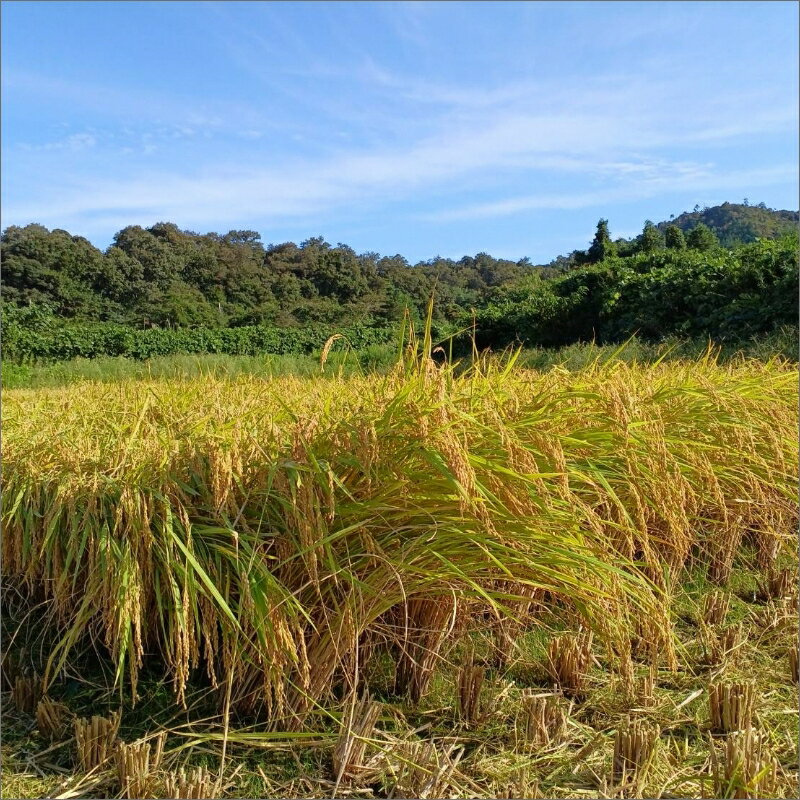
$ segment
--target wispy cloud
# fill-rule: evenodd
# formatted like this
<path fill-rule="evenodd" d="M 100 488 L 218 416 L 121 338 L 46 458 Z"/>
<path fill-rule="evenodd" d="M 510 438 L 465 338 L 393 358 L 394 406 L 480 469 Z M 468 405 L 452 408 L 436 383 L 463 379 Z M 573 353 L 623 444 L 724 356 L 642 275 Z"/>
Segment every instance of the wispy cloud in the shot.
<path fill-rule="evenodd" d="M 534 210 L 551 209 L 567 210 L 605 206 L 614 203 L 642 200 L 664 194 L 749 189 L 782 183 L 793 177 L 794 165 L 787 164 L 776 167 L 722 173 L 717 170 L 702 170 L 682 174 L 671 171 L 632 182 L 627 180 L 624 185 L 596 190 L 556 194 L 543 193 L 512 197 L 492 202 L 448 209 L 423 215 L 419 218 L 431 222 L 445 222 L 497 218 Z"/>

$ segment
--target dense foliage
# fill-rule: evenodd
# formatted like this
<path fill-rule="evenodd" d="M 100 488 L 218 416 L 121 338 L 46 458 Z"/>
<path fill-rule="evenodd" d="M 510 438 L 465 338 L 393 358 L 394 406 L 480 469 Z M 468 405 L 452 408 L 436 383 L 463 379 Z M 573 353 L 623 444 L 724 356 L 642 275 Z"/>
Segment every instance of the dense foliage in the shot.
<path fill-rule="evenodd" d="M 75 358 L 95 358 L 103 356 L 121 356 L 138 359 L 177 354 L 224 353 L 234 355 L 255 355 L 265 353 L 280 355 L 303 355 L 322 348 L 333 331 L 328 325 L 312 324 L 301 327 L 245 326 L 234 328 L 155 328 L 141 330 L 113 323 L 67 323 L 43 312 L 38 306 L 5 311 L 3 344 L 4 358 L 17 363 L 63 361 Z M 373 327 L 355 324 L 337 329 L 349 347 L 359 350 L 394 340 L 398 335 L 395 326 Z"/>
<path fill-rule="evenodd" d="M 708 336 L 720 341 L 746 338 L 797 323 L 798 243 L 796 235 L 776 241 L 760 241 L 733 249 L 655 249 L 627 257 L 613 256 L 597 264 L 574 270 L 548 282 L 521 281 L 497 290 L 478 313 L 475 325 L 479 345 L 496 346 L 518 341 L 529 345 L 556 346 L 576 341 L 618 341 L 633 334 L 652 340 L 671 335 Z"/>
<path fill-rule="evenodd" d="M 84 238 L 35 224 L 7 227 L 2 236 L 3 357 L 17 362 L 120 355 L 141 358 L 179 353 L 306 354 L 318 348 L 335 332 L 343 333 L 356 349 L 391 340 L 406 312 L 419 323 L 432 295 L 435 331 L 442 336 L 471 326 L 476 318 L 479 343 L 496 347 L 516 340 L 546 347 L 596 338 L 612 342 L 636 331 L 651 340 L 672 334 L 740 339 L 796 322 L 797 272 L 796 238 L 723 249 L 715 231 L 722 231 L 726 241 L 751 238 L 753 231 L 781 232 L 795 212 L 774 212 L 765 208 L 727 204 L 662 223 L 645 222 L 642 234 L 634 240 L 611 239 L 607 220 L 601 219 L 591 246 L 543 266 L 494 258 L 484 252 L 457 260 L 437 258 L 411 266 L 402 256 L 383 257 L 313 238 L 303 242 L 264 246 L 254 231 L 196 234 L 167 223 L 122 229 L 104 253 Z"/>

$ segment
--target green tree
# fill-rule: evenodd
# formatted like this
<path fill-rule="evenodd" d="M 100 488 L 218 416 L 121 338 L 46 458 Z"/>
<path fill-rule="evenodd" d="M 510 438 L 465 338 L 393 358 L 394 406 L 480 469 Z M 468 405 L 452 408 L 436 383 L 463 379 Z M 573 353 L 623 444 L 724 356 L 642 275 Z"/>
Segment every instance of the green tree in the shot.
<path fill-rule="evenodd" d="M 690 249 L 705 251 L 711 250 L 719 246 L 719 240 L 712 230 L 702 223 L 700 223 L 689 232 L 687 239 L 687 244 Z"/>
<path fill-rule="evenodd" d="M 643 231 L 639 238 L 639 251 L 645 253 L 652 252 L 664 248 L 664 238 L 660 230 L 656 227 L 652 221 L 647 220 L 644 225 Z"/>
<path fill-rule="evenodd" d="M 665 231 L 665 241 L 667 249 L 682 250 L 686 248 L 686 240 L 682 230 L 675 225 L 669 225 Z"/>
<path fill-rule="evenodd" d="M 597 263 L 610 257 L 616 255 L 616 247 L 610 238 L 607 219 L 600 219 L 597 224 L 596 233 L 593 241 L 588 250 L 587 254 L 589 263 Z"/>

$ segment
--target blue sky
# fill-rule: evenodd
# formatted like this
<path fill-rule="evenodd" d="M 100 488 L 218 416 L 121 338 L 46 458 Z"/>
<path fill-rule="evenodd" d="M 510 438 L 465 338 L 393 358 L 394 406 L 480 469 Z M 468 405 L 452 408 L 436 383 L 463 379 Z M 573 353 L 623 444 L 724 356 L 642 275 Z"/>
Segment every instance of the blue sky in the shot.
<path fill-rule="evenodd" d="M 320 235 L 362 251 L 401 253 L 411 260 L 485 252 L 514 259 L 529 255 L 537 264 L 589 243 L 598 217 L 609 217 L 612 236 L 636 234 L 645 221 L 728 200 L 798 208 L 798 4 L 791 2 L 439 3 L 3 2 L 2 15 L 2 225 L 36 222 L 86 236 L 103 248 L 122 226 L 168 220 L 196 232 L 256 229 L 266 244 Z"/>

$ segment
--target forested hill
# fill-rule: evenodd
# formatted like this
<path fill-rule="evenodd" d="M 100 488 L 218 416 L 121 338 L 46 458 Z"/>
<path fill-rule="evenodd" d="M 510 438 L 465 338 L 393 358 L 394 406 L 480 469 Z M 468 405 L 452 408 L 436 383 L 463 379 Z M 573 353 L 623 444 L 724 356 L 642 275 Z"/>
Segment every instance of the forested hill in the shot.
<path fill-rule="evenodd" d="M 400 319 L 407 307 L 417 317 L 424 315 L 429 296 L 434 295 L 436 321 L 458 323 L 475 308 L 482 308 L 502 288 L 552 280 L 610 258 L 627 258 L 664 251 L 702 252 L 760 238 L 773 238 L 796 228 L 797 212 L 774 211 L 761 206 L 726 205 L 694 211 L 657 225 L 648 221 L 639 238 L 611 242 L 606 221 L 601 219 L 595 241 L 588 250 L 579 250 L 538 267 L 525 258 L 515 262 L 481 253 L 456 260 L 439 257 L 412 265 L 400 255 L 358 254 L 346 244 L 331 245 L 322 238 L 264 246 L 255 231 L 234 230 L 222 235 L 192 233 L 165 221 L 146 228 L 131 225 L 116 233 L 112 245 L 102 252 L 84 238 L 60 229 L 49 230 L 38 224 L 8 227 L 1 236 L 3 307 L 38 307 L 64 321 L 117 323 L 135 328 L 227 328 L 258 325 L 284 328 L 345 325 L 388 326 Z"/>
<path fill-rule="evenodd" d="M 722 205 L 701 209 L 696 206 L 694 211 L 684 213 L 666 222 L 661 222 L 656 226 L 662 230 L 673 224 L 687 233 L 701 223 L 713 231 L 723 247 L 732 247 L 739 244 L 752 242 L 759 238 L 774 239 L 797 229 L 800 213 L 794 211 L 769 209 L 762 203 L 757 205 L 724 203 Z"/>

